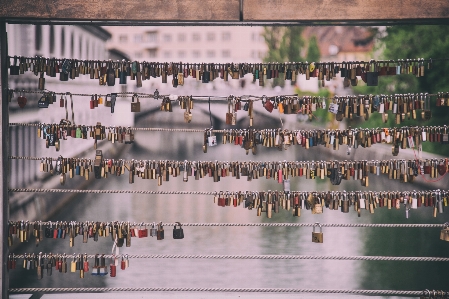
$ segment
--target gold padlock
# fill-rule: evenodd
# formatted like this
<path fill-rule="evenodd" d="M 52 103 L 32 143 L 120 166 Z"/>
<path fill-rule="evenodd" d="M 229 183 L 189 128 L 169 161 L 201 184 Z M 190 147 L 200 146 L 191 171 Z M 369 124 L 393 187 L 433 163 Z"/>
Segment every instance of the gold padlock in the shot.
<path fill-rule="evenodd" d="M 441 230 L 440 235 L 440 239 L 445 241 L 449 241 L 449 224 L 447 221 L 444 225 L 444 228 Z"/>
<path fill-rule="evenodd" d="M 313 227 L 312 238 L 312 242 L 317 243 L 323 243 L 323 238 L 322 227 L 320 223 L 315 223 Z M 315 232 L 315 227 L 318 225 L 320 229 L 320 232 Z"/>

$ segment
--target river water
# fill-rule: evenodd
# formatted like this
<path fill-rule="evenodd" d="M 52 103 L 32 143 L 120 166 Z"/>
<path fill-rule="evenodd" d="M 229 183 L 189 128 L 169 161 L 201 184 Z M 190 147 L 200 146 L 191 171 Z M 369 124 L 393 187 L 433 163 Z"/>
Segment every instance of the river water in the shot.
<path fill-rule="evenodd" d="M 118 269 L 116 278 L 87 275 L 81 280 L 76 273 L 63 274 L 53 271 L 53 275 L 37 281 L 35 272 L 22 269 L 20 264 L 11 274 L 10 287 L 157 287 L 264 288 L 418 290 L 429 289 L 449 289 L 448 263 L 426 262 L 395 262 L 320 260 L 299 260 L 131 259 L 129 268 L 123 271 Z M 138 254 L 256 255 L 308 255 L 327 256 L 332 255 L 353 256 L 370 255 L 393 256 L 428 256 L 449 257 L 449 243 L 439 240 L 440 229 L 324 228 L 324 244 L 311 243 L 311 228 L 263 227 L 184 227 L 185 238 L 181 240 L 171 239 L 172 227 L 165 227 L 165 240 L 158 241 L 154 238 L 132 238 L 132 247 L 122 247 L 119 253 Z M 373 215 L 363 210 L 361 218 L 352 210 L 347 214 L 326 209 L 319 215 L 312 215 L 310 211 L 302 211 L 301 217 L 293 217 L 290 211 L 282 210 L 272 218 L 258 217 L 255 210 L 250 211 L 241 207 L 218 207 L 211 196 L 195 195 L 87 194 L 80 194 L 68 205 L 49 220 L 56 221 L 87 221 L 176 222 L 268 223 L 272 222 L 369 223 L 441 223 L 449 220 L 447 211 L 433 219 L 431 208 L 413 210 L 409 219 L 405 219 L 404 209 L 398 210 L 377 209 Z M 260 148 L 257 156 L 245 155 L 244 149 L 231 145 L 220 145 L 209 149 L 207 154 L 201 153 L 202 134 L 171 133 L 168 138 L 163 133 L 145 132 L 136 132 L 136 139 L 146 141 L 126 146 L 122 159 L 182 159 L 215 161 L 235 160 L 278 161 L 281 154 L 284 160 L 320 159 L 328 160 L 330 149 L 309 150 L 304 156 L 304 151 L 291 148 L 280 153 L 275 149 Z M 93 181 L 91 189 L 154 190 L 197 190 L 208 191 L 231 190 L 282 190 L 282 186 L 273 180 L 262 178 L 247 183 L 245 176 L 238 180 L 232 177 L 222 178 L 218 184 L 208 177 L 196 181 L 191 176 L 186 184 L 181 176 L 157 186 L 157 181 L 136 178 L 134 184 L 128 184 L 128 175 Z M 90 253 L 110 253 L 112 248 L 111 238 L 100 238 L 97 243 L 91 239 L 84 245 L 81 237 L 77 237 L 73 248 L 69 247 L 69 239 L 45 239 L 36 249 L 33 240 L 15 252 Z M 347 296 L 303 294 L 299 295 L 263 294 L 208 294 L 158 293 L 145 296 L 180 298 L 275 298 L 286 297 L 315 298 L 342 298 Z M 333 186 L 326 180 L 307 180 L 303 178 L 292 178 L 291 190 L 361 190 L 360 182 L 345 181 L 339 186 Z M 372 176 L 370 180 L 370 190 L 400 190 L 404 185 L 386 178 Z M 144 146 L 145 142 L 158 144 L 159 151 L 151 146 Z M 177 157 L 170 154 L 173 147 L 179 148 Z M 139 294 L 137 298 L 143 298 L 144 294 Z M 407 186 L 411 191 L 414 186 Z"/>

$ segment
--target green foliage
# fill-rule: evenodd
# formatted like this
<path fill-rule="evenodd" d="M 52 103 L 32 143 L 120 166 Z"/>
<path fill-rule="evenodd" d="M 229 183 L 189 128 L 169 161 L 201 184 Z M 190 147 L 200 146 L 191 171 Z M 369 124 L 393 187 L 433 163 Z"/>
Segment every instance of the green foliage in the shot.
<path fill-rule="evenodd" d="M 304 46 L 304 41 L 301 35 L 304 28 L 300 26 L 282 27 L 274 26 L 276 27 L 264 27 L 264 31 L 263 36 L 268 47 L 268 51 L 266 57 L 262 60 L 265 62 L 293 62 L 302 61 L 301 51 Z M 285 81 L 281 79 L 273 79 L 273 86 L 284 86 Z"/>
<path fill-rule="evenodd" d="M 306 61 L 311 62 L 315 62 L 320 60 L 321 54 L 320 56 L 320 51 L 318 45 L 316 36 L 312 36 L 309 41 L 308 45 Z"/>
<path fill-rule="evenodd" d="M 396 26 L 388 27 L 385 36 L 381 38 L 378 48 L 382 50 L 382 59 L 388 60 L 393 59 L 442 58 L 446 58 L 449 51 L 449 26 L 439 25 L 409 25 L 407 26 Z M 354 88 L 354 92 L 358 94 L 381 94 L 404 93 L 436 93 L 440 91 L 449 91 L 449 82 L 446 77 L 449 69 L 449 61 L 433 61 L 430 71 L 425 64 L 425 73 L 423 77 L 417 78 L 413 75 L 385 76 L 379 77 L 379 87 L 358 86 Z M 436 125 L 448 124 L 448 119 L 449 108 L 440 108 L 435 106 L 435 96 L 431 101 L 432 119 L 426 122 L 422 121 L 419 114 L 416 121 L 405 121 L 398 126 L 415 125 L 427 125 L 431 126 Z M 388 126 L 395 126 L 394 118 L 390 115 L 388 124 L 382 123 L 380 115 L 375 115 L 369 121 L 358 123 L 350 123 L 351 126 L 375 127 Z M 438 144 L 424 143 L 423 150 L 445 155 L 449 155 L 449 148 Z"/>

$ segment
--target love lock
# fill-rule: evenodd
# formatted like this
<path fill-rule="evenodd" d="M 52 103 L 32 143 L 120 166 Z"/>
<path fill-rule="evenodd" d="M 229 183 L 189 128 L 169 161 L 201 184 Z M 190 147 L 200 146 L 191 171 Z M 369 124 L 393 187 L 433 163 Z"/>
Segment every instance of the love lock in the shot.
<path fill-rule="evenodd" d="M 441 230 L 440 235 L 440 239 L 445 241 L 449 241 L 449 222 L 447 222 L 444 224 L 444 228 Z"/>
<path fill-rule="evenodd" d="M 176 222 L 175 225 L 173 232 L 173 239 L 183 239 L 184 237 L 184 233 L 180 222 Z M 177 228 L 177 225 L 179 225 L 179 228 Z"/>
<path fill-rule="evenodd" d="M 312 238 L 312 242 L 317 243 L 323 243 L 323 237 L 322 228 L 321 224 L 317 223 L 315 223 L 313 227 Z M 318 225 L 320 229 L 320 232 L 315 232 L 315 227 Z"/>

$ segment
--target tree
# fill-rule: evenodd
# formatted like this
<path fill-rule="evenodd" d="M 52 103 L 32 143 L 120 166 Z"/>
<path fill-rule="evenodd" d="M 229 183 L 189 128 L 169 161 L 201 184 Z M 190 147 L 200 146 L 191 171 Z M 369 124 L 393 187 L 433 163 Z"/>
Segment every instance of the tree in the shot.
<path fill-rule="evenodd" d="M 383 37 L 380 38 L 379 43 L 377 47 L 382 51 L 381 58 L 386 60 L 395 59 L 414 59 L 423 58 L 427 59 L 431 58 L 444 60 L 435 60 L 432 64 L 432 69 L 427 69 L 427 62 L 425 65 L 425 72 L 423 77 L 416 78 L 416 76 L 412 75 L 385 76 L 379 77 L 379 86 L 376 88 L 364 87 L 356 88 L 357 93 L 367 94 L 418 93 L 425 93 L 434 94 L 441 91 L 449 91 L 449 82 L 446 77 L 449 69 L 449 61 L 445 60 L 449 51 L 449 26 L 439 25 L 409 25 L 405 26 L 396 26 L 388 27 Z M 435 102 L 435 97 L 433 97 L 431 103 L 432 118 L 428 121 L 421 121 L 418 115 L 418 121 L 407 121 L 400 125 L 424 125 L 429 126 L 447 124 L 447 118 L 449 107 L 445 108 L 437 109 Z M 449 147 L 427 142 L 422 145 L 424 150 L 446 155 L 449 155 Z M 385 126 L 380 120 L 380 118 L 374 118 L 368 123 L 362 125 L 364 126 L 368 125 L 372 127 Z M 395 126 L 394 121 L 391 116 L 388 126 Z"/>
<path fill-rule="evenodd" d="M 264 31 L 263 36 L 268 47 L 268 51 L 266 56 L 263 61 L 266 62 L 298 62 L 303 60 L 301 53 L 305 43 L 302 37 L 302 33 L 304 28 L 300 26 L 282 27 L 274 26 L 276 27 L 264 27 Z M 273 86 L 284 86 L 285 80 L 275 79 L 273 81 Z"/>
<path fill-rule="evenodd" d="M 318 45 L 316 36 L 312 36 L 309 41 L 307 51 L 307 55 L 306 60 L 309 62 L 315 62 L 320 60 L 321 54 L 320 56 L 320 51 Z"/>

